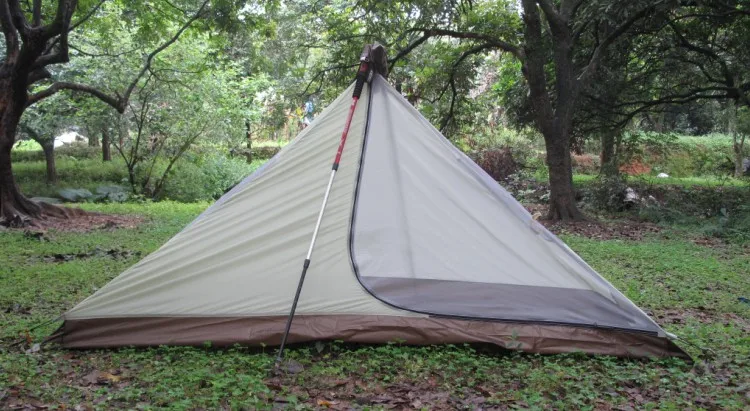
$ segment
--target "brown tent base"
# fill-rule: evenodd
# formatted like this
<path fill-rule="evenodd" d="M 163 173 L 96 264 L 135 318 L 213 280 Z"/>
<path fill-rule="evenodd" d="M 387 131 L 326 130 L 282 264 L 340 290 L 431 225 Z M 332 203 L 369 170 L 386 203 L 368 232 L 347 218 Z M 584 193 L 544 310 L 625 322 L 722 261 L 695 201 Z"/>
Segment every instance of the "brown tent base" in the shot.
<path fill-rule="evenodd" d="M 307 315 L 295 317 L 289 339 L 291 343 L 325 340 L 338 340 L 355 343 L 376 343 L 399 342 L 412 345 L 475 343 L 490 343 L 506 349 L 547 354 L 578 352 L 636 358 L 663 357 L 691 358 L 668 339 L 649 334 L 606 329 L 553 325 L 477 321 L 443 318 L 380 316 L 336 315 L 316 316 Z M 209 342 L 214 346 L 226 346 L 235 344 L 254 345 L 279 345 L 287 316 L 268 317 L 159 317 L 76 319 L 66 320 L 60 333 L 52 340 L 68 348 L 102 348 L 128 346 L 187 345 L 198 346 Z"/>

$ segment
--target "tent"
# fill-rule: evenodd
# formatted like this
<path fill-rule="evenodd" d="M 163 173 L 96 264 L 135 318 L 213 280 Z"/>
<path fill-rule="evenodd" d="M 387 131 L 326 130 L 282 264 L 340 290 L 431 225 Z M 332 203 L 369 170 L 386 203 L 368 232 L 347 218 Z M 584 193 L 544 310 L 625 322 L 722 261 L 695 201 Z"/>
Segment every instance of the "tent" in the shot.
<path fill-rule="evenodd" d="M 347 140 L 320 226 L 317 242 L 289 334 L 289 342 L 336 340 L 364 343 L 402 342 L 407 344 L 488 343 L 507 348 L 542 353 L 582 352 L 623 356 L 685 356 L 662 328 L 534 219 L 509 193 L 445 138 L 379 74 L 373 74 L 354 110 Z M 69 348 L 170 345 L 280 344 L 312 232 L 350 104 L 354 83 L 278 154 L 217 201 L 170 241 L 63 315 L 65 322 L 54 339 Z"/>

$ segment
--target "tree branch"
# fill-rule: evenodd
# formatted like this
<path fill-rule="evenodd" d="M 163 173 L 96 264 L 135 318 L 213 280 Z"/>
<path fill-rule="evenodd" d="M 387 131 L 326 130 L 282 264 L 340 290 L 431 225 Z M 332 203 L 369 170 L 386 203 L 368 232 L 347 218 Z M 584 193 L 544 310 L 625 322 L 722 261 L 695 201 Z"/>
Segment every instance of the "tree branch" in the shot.
<path fill-rule="evenodd" d="M 101 6 L 106 0 L 100 0 L 93 8 L 77 22 L 73 24 L 68 28 L 68 32 L 72 31 L 87 21 L 91 17 L 95 14 L 95 13 Z M 53 40 L 47 47 L 44 54 L 50 54 L 60 39 L 58 37 Z"/>
<path fill-rule="evenodd" d="M 35 94 L 29 96 L 26 106 L 30 106 L 63 90 L 67 90 L 84 92 L 95 97 L 114 108 L 121 113 L 124 111 L 124 107 L 119 99 L 106 94 L 106 93 L 91 86 L 76 83 L 66 82 L 56 82 L 49 87 Z"/>
<path fill-rule="evenodd" d="M 571 21 L 575 15 L 577 11 L 582 4 L 584 0 L 562 0 L 560 8 L 560 13 L 566 21 Z"/>
<path fill-rule="evenodd" d="M 504 51 L 510 53 L 520 60 L 523 60 L 523 54 L 520 49 L 520 48 L 509 43 L 485 34 L 473 32 L 463 32 L 451 30 L 434 28 L 430 29 L 426 28 L 414 28 L 409 31 L 419 31 L 429 35 L 431 37 L 445 36 L 455 38 L 481 40 L 486 43 L 491 44 L 495 47 Z"/>
<path fill-rule="evenodd" d="M 717 53 L 712 50 L 692 44 L 681 34 L 675 24 L 671 20 L 668 24 L 675 34 L 683 47 L 687 49 L 703 55 L 710 58 L 715 61 L 720 65 L 722 73 L 728 86 L 733 87 L 734 85 L 734 78 L 725 61 Z"/>
<path fill-rule="evenodd" d="M 143 67 L 130 84 L 123 95 L 121 100 L 127 102 L 136 86 L 145 73 L 149 70 L 153 60 L 157 55 L 179 39 L 182 34 L 192 23 L 198 19 L 209 2 L 209 0 L 205 0 L 201 5 L 198 11 L 185 23 L 182 26 L 174 35 L 174 36 L 150 53 L 147 57 Z M 120 112 L 124 111 L 124 107 L 122 107 Z"/>
<path fill-rule="evenodd" d="M 5 39 L 6 46 L 5 59 L 6 64 L 14 61 L 17 57 L 19 49 L 19 39 L 11 15 L 9 5 L 7 1 L 2 1 L 0 4 L 0 21 Z M 6 72 L 5 67 L 3 67 L 3 72 Z"/>
<path fill-rule="evenodd" d="M 622 35 L 628 31 L 636 22 L 644 18 L 650 14 L 656 9 L 656 5 L 651 4 L 632 15 L 630 18 L 610 32 L 608 36 L 601 41 L 592 54 L 588 63 L 578 79 L 582 86 L 586 86 L 591 79 L 598 68 L 598 65 L 603 55 L 604 51 Z"/>
<path fill-rule="evenodd" d="M 50 39 L 58 35 L 63 35 L 63 30 L 70 26 L 70 18 L 69 13 L 72 17 L 72 10 L 74 10 L 77 4 L 77 0 L 58 0 L 58 7 L 53 21 L 49 24 L 41 28 L 42 36 L 45 42 Z"/>
<path fill-rule="evenodd" d="M 33 70 L 29 75 L 29 81 L 28 79 L 29 84 L 32 84 L 43 79 L 47 79 L 51 77 L 51 73 L 45 68 L 42 68 L 44 67 Z"/>
<path fill-rule="evenodd" d="M 359 66 L 359 62 L 353 64 L 345 64 L 328 67 L 317 72 L 311 79 L 303 91 L 300 95 L 305 96 L 303 95 L 307 94 L 310 87 L 315 81 L 318 78 L 325 75 L 325 73 L 336 70 L 347 68 L 353 68 Z"/>
<path fill-rule="evenodd" d="M 82 17 L 75 23 L 71 25 L 68 31 L 70 31 L 74 30 L 85 22 L 94 15 L 103 4 L 106 0 L 100 0 L 95 6 L 91 8 L 87 14 Z"/>
<path fill-rule="evenodd" d="M 556 34 L 563 33 L 568 30 L 567 22 L 563 16 L 558 11 L 552 2 L 552 0 L 537 0 L 537 1 L 545 16 L 552 32 Z"/>
<path fill-rule="evenodd" d="M 31 28 L 26 20 L 25 16 L 21 8 L 18 0 L 7 0 L 13 23 L 16 29 L 20 35 L 22 40 L 25 42 L 29 35 Z"/>
<path fill-rule="evenodd" d="M 390 64 L 389 71 L 390 73 L 395 66 L 398 61 L 403 58 L 416 48 L 426 41 L 431 37 L 429 33 L 425 32 L 423 35 L 403 49 L 393 58 L 388 60 Z"/>
<path fill-rule="evenodd" d="M 33 5 L 33 9 L 32 26 L 36 27 L 41 25 L 41 15 L 42 1 L 40 0 L 34 0 Z"/>

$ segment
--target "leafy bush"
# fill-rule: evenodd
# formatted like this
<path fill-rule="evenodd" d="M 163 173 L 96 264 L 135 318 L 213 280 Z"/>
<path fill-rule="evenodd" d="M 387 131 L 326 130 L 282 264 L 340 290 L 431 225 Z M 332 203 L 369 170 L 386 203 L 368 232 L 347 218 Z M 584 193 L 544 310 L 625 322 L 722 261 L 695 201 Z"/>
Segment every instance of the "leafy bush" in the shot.
<path fill-rule="evenodd" d="M 259 167 L 266 160 L 256 160 L 249 164 L 242 158 L 229 158 L 215 152 L 209 152 L 198 155 L 189 153 L 175 164 L 165 185 L 162 197 L 181 202 L 191 202 L 217 199 L 225 192 Z M 161 163 L 160 167 L 167 167 Z"/>
<path fill-rule="evenodd" d="M 571 157 L 572 165 L 574 173 L 581 174 L 597 174 L 600 170 L 601 162 L 599 157 L 591 154 L 584 154 L 580 155 L 572 154 Z"/>
<path fill-rule="evenodd" d="M 514 158 L 512 149 L 508 147 L 491 149 L 480 152 L 475 160 L 487 173 L 497 181 L 502 181 L 514 174 L 519 170 L 519 164 Z"/>
<path fill-rule="evenodd" d="M 724 238 L 731 241 L 739 243 L 746 243 L 750 242 L 750 205 L 742 205 L 731 213 L 723 208 L 720 215 L 711 220 L 704 229 L 704 234 L 720 238 Z"/>
<path fill-rule="evenodd" d="M 113 185 L 109 186 L 98 186 L 95 194 L 86 189 L 78 189 L 66 188 L 58 191 L 58 196 L 62 199 L 68 202 L 124 202 L 129 199 L 129 195 L 125 188 L 120 186 Z"/>
<path fill-rule="evenodd" d="M 586 184 L 582 191 L 583 195 L 583 203 L 586 208 L 598 210 L 615 211 L 621 211 L 626 207 L 625 200 L 626 191 L 628 187 L 625 179 L 617 176 L 606 176 L 602 175 Z"/>

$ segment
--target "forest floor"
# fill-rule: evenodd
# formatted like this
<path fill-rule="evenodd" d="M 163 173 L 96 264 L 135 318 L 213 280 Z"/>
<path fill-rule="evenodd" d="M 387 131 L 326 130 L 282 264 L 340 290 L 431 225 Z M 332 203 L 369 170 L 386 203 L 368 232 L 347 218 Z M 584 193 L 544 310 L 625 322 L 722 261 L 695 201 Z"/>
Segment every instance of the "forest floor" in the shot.
<path fill-rule="evenodd" d="M 674 227 L 625 221 L 605 221 L 549 225 L 570 247 L 664 327 L 690 343 L 679 343 L 696 361 L 692 364 L 678 359 L 628 360 L 603 356 L 589 357 L 577 354 L 544 356 L 512 352 L 485 352 L 469 346 L 410 347 L 398 344 L 352 347 L 334 343 L 308 345 L 288 350 L 289 365 L 281 376 L 271 376 L 273 349 L 187 347 L 104 350 L 65 350 L 53 345 L 37 345 L 59 325 L 58 321 L 36 328 L 67 310 L 159 246 L 193 219 L 207 204 L 164 203 L 85 205 L 88 210 L 121 215 L 122 226 L 101 225 L 85 232 L 52 227 L 44 231 L 6 230 L 0 233 L 0 367 L 0 409 L 238 409 L 504 409 L 529 408 L 621 410 L 640 409 L 747 409 L 750 405 L 750 258 L 747 248 L 717 241 Z"/>

